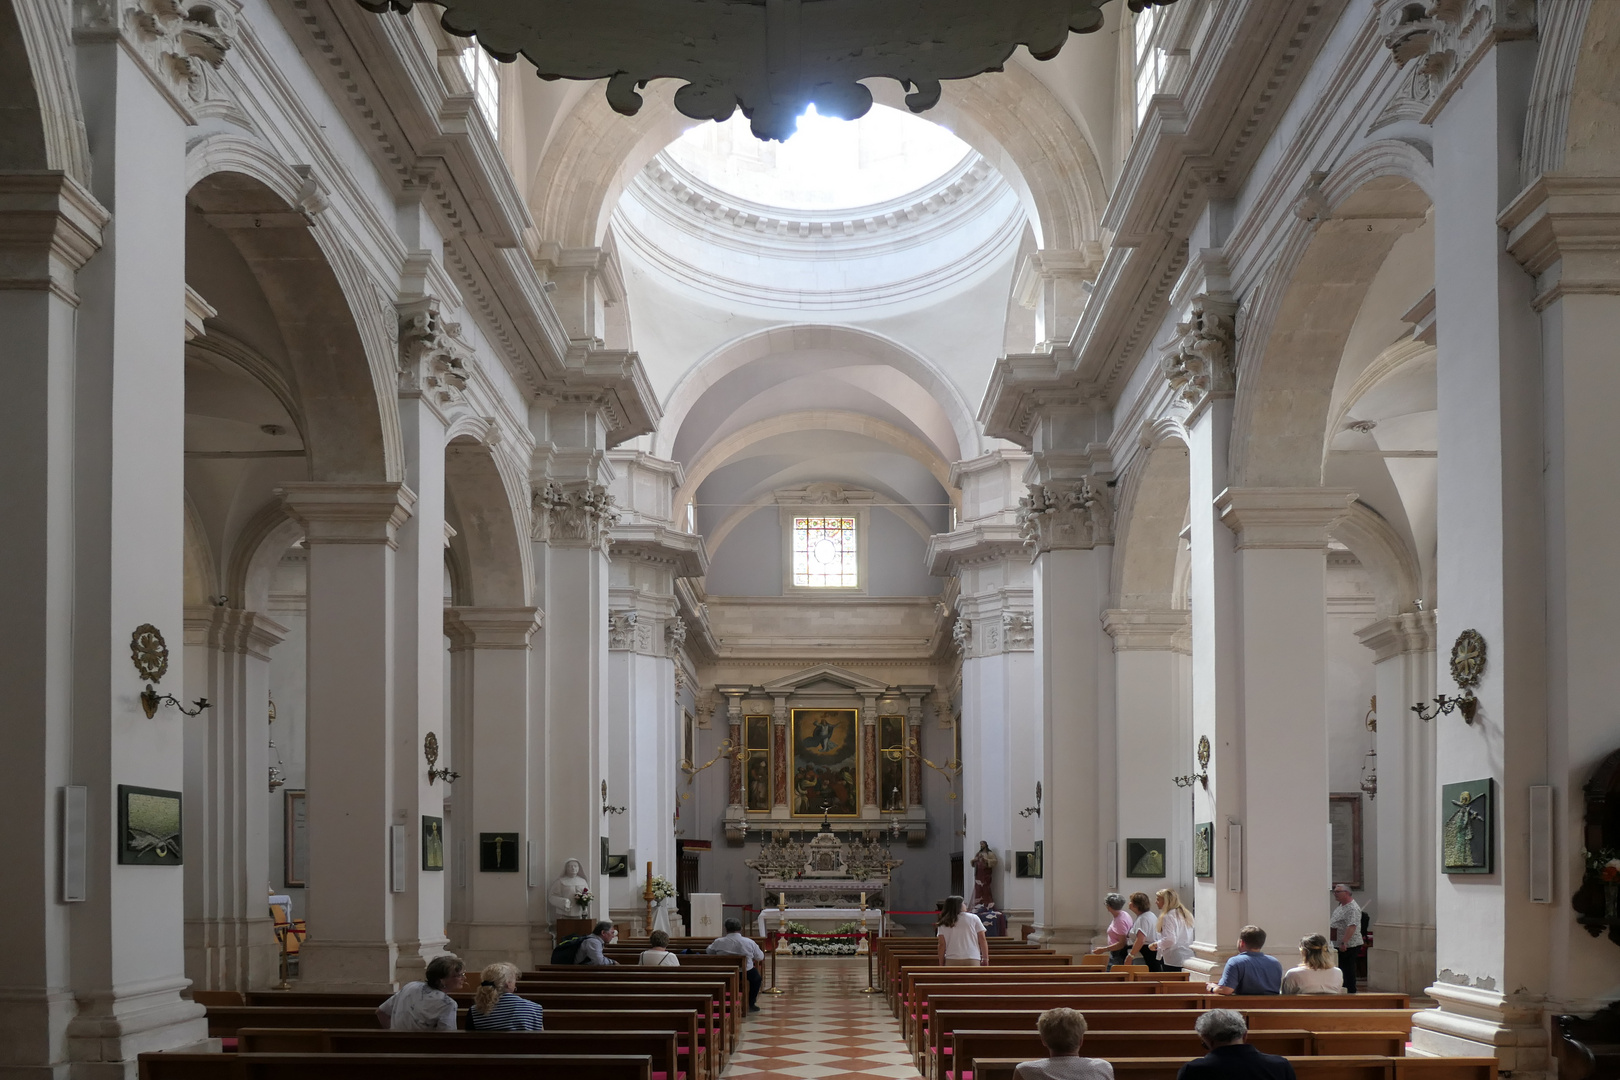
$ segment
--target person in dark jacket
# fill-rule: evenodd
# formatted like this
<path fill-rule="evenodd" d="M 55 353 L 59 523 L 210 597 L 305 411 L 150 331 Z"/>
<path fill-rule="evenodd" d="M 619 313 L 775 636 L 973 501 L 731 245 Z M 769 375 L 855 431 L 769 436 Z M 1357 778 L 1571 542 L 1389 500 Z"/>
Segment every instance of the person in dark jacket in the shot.
<path fill-rule="evenodd" d="M 1285 1057 L 1261 1053 L 1245 1041 L 1247 1029 L 1243 1015 L 1235 1010 L 1217 1009 L 1205 1013 L 1195 1022 L 1195 1029 L 1209 1053 L 1182 1066 L 1176 1080 L 1296 1080 L 1295 1069 Z"/>

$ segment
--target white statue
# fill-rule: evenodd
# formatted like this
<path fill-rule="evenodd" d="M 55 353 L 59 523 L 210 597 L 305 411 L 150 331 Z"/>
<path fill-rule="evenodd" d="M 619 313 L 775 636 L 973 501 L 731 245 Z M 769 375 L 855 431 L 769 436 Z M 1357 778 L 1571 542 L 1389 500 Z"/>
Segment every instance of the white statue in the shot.
<path fill-rule="evenodd" d="M 568 859 L 564 865 L 562 875 L 553 882 L 548 894 L 553 922 L 559 918 L 588 917 L 588 908 L 582 912 L 574 898 L 581 893 L 589 891 L 590 883 L 582 874 L 582 866 L 578 859 Z"/>

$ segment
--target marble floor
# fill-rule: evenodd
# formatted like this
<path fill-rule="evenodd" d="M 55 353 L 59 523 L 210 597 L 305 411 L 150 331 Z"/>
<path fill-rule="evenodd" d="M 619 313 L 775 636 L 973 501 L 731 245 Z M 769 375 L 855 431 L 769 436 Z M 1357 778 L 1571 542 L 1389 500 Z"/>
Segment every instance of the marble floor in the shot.
<path fill-rule="evenodd" d="M 919 1076 L 882 994 L 863 994 L 858 991 L 868 983 L 866 957 L 801 957 L 780 960 L 776 980 L 785 993 L 778 995 L 760 994 L 760 1011 L 745 1022 L 741 1043 L 721 1080 L 785 1080 L 789 1078 L 839 1077 L 843 1080 L 886 1078 L 916 1080 Z M 765 968 L 766 987 L 770 985 L 769 964 Z"/>

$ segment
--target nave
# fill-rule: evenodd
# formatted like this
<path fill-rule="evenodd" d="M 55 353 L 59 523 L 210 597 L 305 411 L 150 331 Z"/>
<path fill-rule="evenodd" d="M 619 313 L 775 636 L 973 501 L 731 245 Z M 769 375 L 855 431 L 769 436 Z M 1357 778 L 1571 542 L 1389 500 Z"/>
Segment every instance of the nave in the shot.
<path fill-rule="evenodd" d="M 738 1050 L 721 1080 L 795 1080 L 833 1076 L 856 1080 L 912 1080 L 920 1075 L 882 995 L 861 993 L 868 979 L 866 957 L 787 957 L 779 961 L 776 984 L 785 992 L 780 995 L 762 994 L 759 1000 L 762 1011 L 746 1021 Z"/>

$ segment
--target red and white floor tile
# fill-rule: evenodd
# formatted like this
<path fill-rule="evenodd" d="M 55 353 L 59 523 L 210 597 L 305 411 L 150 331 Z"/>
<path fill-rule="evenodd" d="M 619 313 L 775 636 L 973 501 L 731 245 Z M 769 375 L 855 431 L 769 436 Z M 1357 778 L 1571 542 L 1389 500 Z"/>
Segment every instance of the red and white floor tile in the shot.
<path fill-rule="evenodd" d="M 741 1042 L 721 1080 L 780 1080 L 837 1077 L 841 1080 L 916 1080 L 920 1077 L 882 994 L 861 994 L 860 989 L 867 984 L 867 962 L 865 957 L 809 957 L 780 960 L 776 979 L 784 994 L 759 996 L 760 1013 L 752 1014 L 745 1024 Z M 771 981 L 766 964 L 766 986 Z"/>

